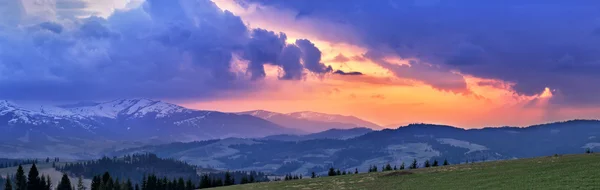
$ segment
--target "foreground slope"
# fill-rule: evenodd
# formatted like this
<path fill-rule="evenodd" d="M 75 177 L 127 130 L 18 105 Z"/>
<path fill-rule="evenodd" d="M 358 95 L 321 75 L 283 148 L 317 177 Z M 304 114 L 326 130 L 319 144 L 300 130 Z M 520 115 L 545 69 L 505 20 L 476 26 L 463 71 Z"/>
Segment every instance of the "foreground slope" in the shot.
<path fill-rule="evenodd" d="M 291 181 L 262 183 L 224 187 L 219 189 L 229 189 L 233 190 L 240 189 L 327 189 L 592 189 L 597 188 L 600 183 L 600 174 L 597 170 L 600 165 L 600 154 L 587 154 L 583 155 L 561 155 L 524 159 L 444 166 L 422 169 L 399 171 L 357 174 L 332 177 L 325 177 L 314 179 L 306 179 Z"/>

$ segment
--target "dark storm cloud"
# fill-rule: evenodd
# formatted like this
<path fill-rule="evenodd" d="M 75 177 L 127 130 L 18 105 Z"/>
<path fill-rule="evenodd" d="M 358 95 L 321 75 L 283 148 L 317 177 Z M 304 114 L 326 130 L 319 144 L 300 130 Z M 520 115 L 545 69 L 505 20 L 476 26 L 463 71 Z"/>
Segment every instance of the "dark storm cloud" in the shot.
<path fill-rule="evenodd" d="M 265 77 L 264 64 L 277 64 L 279 56 L 280 56 L 282 49 L 286 46 L 285 42 L 287 38 L 285 34 L 281 33 L 277 34 L 271 31 L 260 29 L 255 29 L 252 33 L 252 38 L 246 47 L 246 51 L 244 55 L 245 58 L 250 61 L 247 70 L 252 75 L 252 79 L 259 79 Z"/>
<path fill-rule="evenodd" d="M 301 49 L 294 45 L 286 45 L 288 46 L 284 47 L 281 53 L 281 56 L 279 57 L 278 64 L 282 66 L 284 73 L 284 74 L 281 78 L 281 79 L 288 80 L 299 80 L 303 78 L 303 72 L 302 65 L 300 61 L 302 54 Z"/>
<path fill-rule="evenodd" d="M 99 17 L 77 18 L 73 16 L 65 16 L 63 20 L 34 23 L 20 23 L 21 27 L 13 24 L 15 20 L 0 19 L 0 99 L 43 100 L 91 100 L 130 97 L 171 98 L 212 98 L 224 91 L 234 91 L 241 95 L 245 92 L 260 89 L 260 84 L 247 79 L 246 74 L 250 73 L 250 78 L 259 79 L 264 77 L 263 64 L 271 64 L 279 67 L 284 71 L 280 75 L 281 80 L 301 80 L 306 69 L 312 72 L 322 73 L 311 65 L 304 66 L 302 62 L 320 61 L 314 57 L 314 48 L 307 55 L 295 44 L 285 44 L 285 34 L 258 29 L 250 31 L 240 18 L 230 12 L 219 9 L 213 2 L 206 0 L 185 0 L 177 1 L 147 0 L 141 7 L 125 11 L 118 11 L 106 19 Z M 232 66 L 236 56 L 251 63 L 247 71 L 237 71 Z M 60 1 L 62 8 L 80 8 L 86 4 L 79 4 L 75 1 Z M 16 11 L 15 16 L 24 13 Z"/>
<path fill-rule="evenodd" d="M 334 74 L 343 75 L 363 75 L 363 73 L 354 71 L 355 72 L 347 72 L 340 70 L 335 70 L 337 71 L 333 72 Z"/>
<path fill-rule="evenodd" d="M 318 74 L 322 74 L 331 72 L 333 67 L 329 66 L 325 66 L 322 62 L 321 64 L 321 52 L 313 43 L 306 39 L 298 39 L 300 40 L 296 40 L 295 44 L 302 50 L 302 57 L 304 65 L 308 70 Z"/>
<path fill-rule="evenodd" d="M 437 88 L 448 90 L 462 88 L 463 80 L 453 76 L 453 71 L 478 77 L 501 80 L 514 83 L 513 89 L 519 94 L 530 95 L 539 94 L 547 87 L 556 90 L 557 97 L 553 98 L 554 103 L 581 104 L 600 103 L 600 87 L 592 85 L 600 83 L 600 37 L 597 35 L 600 27 L 600 1 L 550 1 L 522 0 L 494 0 L 490 1 L 460 0 L 437 1 L 433 0 L 401 0 L 379 1 L 349 0 L 312 1 L 294 0 L 247 0 L 247 1 L 277 8 L 276 10 L 285 10 L 295 12 L 298 20 L 327 20 L 331 24 L 352 28 L 350 32 L 359 36 L 359 45 L 366 47 L 371 51 L 381 51 L 405 58 L 418 59 L 424 64 L 418 66 L 422 69 L 400 68 L 376 61 L 379 65 L 395 67 L 390 69 L 400 77 L 420 80 Z M 322 37 L 327 37 L 334 41 L 356 42 L 354 39 L 345 39 L 345 35 L 338 35 L 332 38 L 327 31 L 315 31 Z M 450 79 L 432 76 L 424 78 L 417 73 L 424 70 L 432 70 L 438 74 L 454 77 Z M 431 68 L 425 68 L 425 64 L 431 64 Z"/>

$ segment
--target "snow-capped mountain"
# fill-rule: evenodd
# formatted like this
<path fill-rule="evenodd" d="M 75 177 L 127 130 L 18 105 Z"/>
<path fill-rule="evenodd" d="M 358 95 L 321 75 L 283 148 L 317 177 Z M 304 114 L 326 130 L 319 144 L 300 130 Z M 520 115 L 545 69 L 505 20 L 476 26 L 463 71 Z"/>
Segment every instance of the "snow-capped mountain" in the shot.
<path fill-rule="evenodd" d="M 7 139 L 13 139 L 38 133 L 55 138 L 59 136 L 74 138 L 101 138 L 113 140 L 138 140 L 157 139 L 169 141 L 185 141 L 234 137 L 260 137 L 279 134 L 295 134 L 296 130 L 285 128 L 257 117 L 210 111 L 195 110 L 160 101 L 145 99 L 122 99 L 99 103 L 89 103 L 64 106 L 28 105 L 23 106 L 9 101 L 0 101 L 0 138 L 0 142 Z"/>
<path fill-rule="evenodd" d="M 143 117 L 151 113 L 156 114 L 156 118 L 162 118 L 177 113 L 190 113 L 192 110 L 173 104 L 165 103 L 165 102 L 146 99 L 123 99 L 119 100 L 115 100 L 94 105 L 67 108 L 70 112 L 87 117 L 97 117 L 116 118 L 120 116 L 132 117 Z"/>
<path fill-rule="evenodd" d="M 331 114 L 327 114 L 314 112 L 295 112 L 286 114 L 262 110 L 255 110 L 253 111 L 241 112 L 237 114 L 244 114 L 259 117 L 285 127 L 301 130 L 311 133 L 320 132 L 332 129 L 348 129 L 364 127 L 374 129 L 381 129 L 381 127 L 375 124 L 358 118 L 353 116 L 347 116 Z"/>

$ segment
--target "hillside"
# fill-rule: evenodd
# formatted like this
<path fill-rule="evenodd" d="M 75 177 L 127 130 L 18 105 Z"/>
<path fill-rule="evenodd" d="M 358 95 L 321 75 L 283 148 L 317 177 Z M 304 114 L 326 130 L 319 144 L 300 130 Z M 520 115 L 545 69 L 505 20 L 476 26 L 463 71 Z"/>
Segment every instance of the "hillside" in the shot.
<path fill-rule="evenodd" d="M 578 155 L 559 155 L 525 159 L 485 162 L 479 163 L 444 166 L 413 170 L 357 174 L 311 179 L 305 179 L 292 181 L 261 183 L 256 184 L 240 185 L 218 188 L 223 190 L 252 189 L 345 189 L 590 189 L 597 188 L 597 184 L 600 184 L 600 175 L 595 168 L 600 167 L 600 154 L 582 154 Z"/>
<path fill-rule="evenodd" d="M 190 143 L 180 143 L 125 149 L 111 154 L 118 156 L 126 154 L 145 152 L 151 152 L 163 157 L 179 159 L 200 166 L 210 165 L 219 169 L 240 170 L 253 170 L 282 175 L 288 173 L 302 174 L 306 176 L 312 172 L 322 174 L 326 173 L 329 167 L 366 171 L 370 165 L 383 165 L 389 163 L 393 165 L 399 165 L 416 159 L 420 162 L 433 159 L 442 160 L 446 159 L 453 163 L 457 163 L 487 160 L 503 160 L 517 158 L 529 158 L 557 154 L 574 154 L 584 152 L 587 147 L 597 152 L 600 142 L 597 138 L 600 134 L 600 122 L 593 120 L 576 120 L 565 122 L 552 123 L 522 128 L 511 127 L 495 128 L 473 129 L 468 130 L 450 126 L 423 124 L 414 124 L 396 129 L 388 129 L 370 132 L 360 136 L 349 139 L 319 139 L 300 141 L 265 140 L 257 139 L 228 139 Z"/>

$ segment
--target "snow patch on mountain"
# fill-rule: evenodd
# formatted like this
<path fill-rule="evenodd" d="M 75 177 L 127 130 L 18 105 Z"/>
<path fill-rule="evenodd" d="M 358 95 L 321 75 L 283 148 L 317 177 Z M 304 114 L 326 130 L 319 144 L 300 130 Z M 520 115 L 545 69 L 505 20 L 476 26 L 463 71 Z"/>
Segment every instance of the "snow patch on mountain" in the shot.
<path fill-rule="evenodd" d="M 488 148 L 482 145 L 477 144 L 455 139 L 447 138 L 437 138 L 439 139 L 435 139 L 442 144 L 447 144 L 456 147 L 464 148 L 470 150 L 464 154 L 467 154 L 472 153 L 472 152 L 488 150 Z"/>
<path fill-rule="evenodd" d="M 147 99 L 122 99 L 120 100 L 115 100 L 94 105 L 88 106 L 67 108 L 71 111 L 78 114 L 89 117 L 99 117 L 116 118 L 121 115 L 139 117 L 143 117 L 150 113 L 157 113 L 156 118 L 162 118 L 174 113 L 187 112 L 192 110 L 176 105 L 167 103 L 160 101 L 151 100 Z"/>

